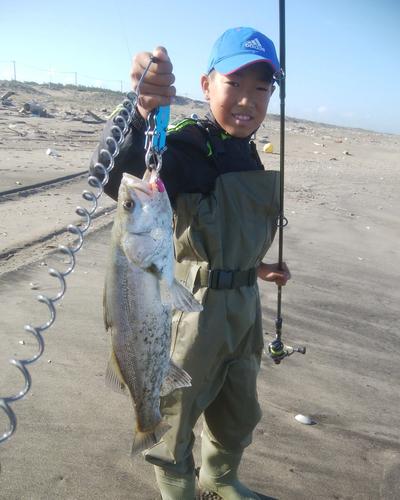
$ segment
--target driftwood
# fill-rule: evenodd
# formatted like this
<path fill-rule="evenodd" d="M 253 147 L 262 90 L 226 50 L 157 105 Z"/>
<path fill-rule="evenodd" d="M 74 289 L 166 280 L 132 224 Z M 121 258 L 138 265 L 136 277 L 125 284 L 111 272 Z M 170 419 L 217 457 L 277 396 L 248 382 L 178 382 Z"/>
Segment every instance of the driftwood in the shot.
<path fill-rule="evenodd" d="M 14 128 L 10 126 L 9 125 L 9 130 L 10 130 L 17 134 L 21 137 L 25 137 L 27 134 L 27 132 L 23 132 L 19 131 Z"/>
<path fill-rule="evenodd" d="M 103 122 L 103 119 L 99 117 L 89 110 L 87 110 L 87 111 L 91 117 L 92 117 L 99 122 Z"/>
<path fill-rule="evenodd" d="M 83 123 L 88 124 L 98 125 L 98 124 L 102 122 L 100 122 L 92 120 L 88 120 L 83 119 L 79 120 Z M 104 120 L 101 121 L 104 122 Z"/>
<path fill-rule="evenodd" d="M 8 91 L 0 97 L 0 101 L 2 101 L 2 102 L 6 100 L 13 95 L 14 95 L 17 93 L 13 91 Z"/>

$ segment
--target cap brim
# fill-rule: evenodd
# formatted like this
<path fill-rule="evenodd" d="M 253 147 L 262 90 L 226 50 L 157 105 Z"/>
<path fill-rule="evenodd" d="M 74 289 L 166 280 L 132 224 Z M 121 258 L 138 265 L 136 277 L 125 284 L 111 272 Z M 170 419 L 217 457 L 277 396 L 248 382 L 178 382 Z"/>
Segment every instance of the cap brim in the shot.
<path fill-rule="evenodd" d="M 254 54 L 244 54 L 242 55 L 237 55 L 233 57 L 227 58 L 217 63 L 214 67 L 217 72 L 225 76 L 230 74 L 250 64 L 263 61 L 270 65 L 275 74 L 279 70 L 274 63 L 270 60 Z"/>

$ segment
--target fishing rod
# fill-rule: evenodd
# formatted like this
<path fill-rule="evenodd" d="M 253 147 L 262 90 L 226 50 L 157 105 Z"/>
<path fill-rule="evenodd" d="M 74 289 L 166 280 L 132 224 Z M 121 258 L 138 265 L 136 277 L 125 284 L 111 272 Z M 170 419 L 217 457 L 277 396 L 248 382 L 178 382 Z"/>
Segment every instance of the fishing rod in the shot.
<path fill-rule="evenodd" d="M 284 214 L 284 174 L 285 138 L 285 111 L 286 83 L 285 37 L 285 0 L 279 0 L 279 21 L 280 43 L 280 55 L 279 59 L 280 65 L 279 71 L 274 75 L 274 79 L 279 82 L 280 94 L 280 212 L 275 222 L 278 228 L 279 250 L 278 270 L 283 270 L 283 229 L 287 226 L 288 221 Z M 277 300 L 277 313 L 275 322 L 276 332 L 276 339 L 268 344 L 268 354 L 273 360 L 275 364 L 280 364 L 281 360 L 295 352 L 306 353 L 306 348 L 302 347 L 296 348 L 284 345 L 281 339 L 283 322 L 281 314 L 282 298 L 282 287 L 278 285 Z"/>

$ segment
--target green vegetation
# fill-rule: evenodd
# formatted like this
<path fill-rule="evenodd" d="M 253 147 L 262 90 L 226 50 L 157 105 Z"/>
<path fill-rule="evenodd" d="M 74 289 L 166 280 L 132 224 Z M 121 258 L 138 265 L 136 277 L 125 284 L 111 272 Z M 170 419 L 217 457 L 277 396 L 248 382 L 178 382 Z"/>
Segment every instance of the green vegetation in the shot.
<path fill-rule="evenodd" d="M 7 87 L 12 89 L 19 88 L 25 85 L 38 87 L 43 89 L 50 88 L 54 90 L 59 90 L 63 89 L 76 90 L 82 92 L 86 91 L 113 94 L 117 96 L 125 96 L 125 93 L 122 93 L 119 91 L 92 86 L 76 85 L 70 84 L 54 83 L 56 82 L 39 83 L 32 81 L 23 81 L 23 82 L 16 80 L 0 80 L 0 84 Z"/>

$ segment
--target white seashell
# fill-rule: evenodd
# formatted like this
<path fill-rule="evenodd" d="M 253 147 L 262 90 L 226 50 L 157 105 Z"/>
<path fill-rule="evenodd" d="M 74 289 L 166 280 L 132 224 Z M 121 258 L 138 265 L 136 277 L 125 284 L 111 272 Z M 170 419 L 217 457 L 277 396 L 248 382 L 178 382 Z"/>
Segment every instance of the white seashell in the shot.
<path fill-rule="evenodd" d="M 312 423 L 310 418 L 300 414 L 295 416 L 295 419 L 299 422 L 306 425 L 310 425 Z"/>

